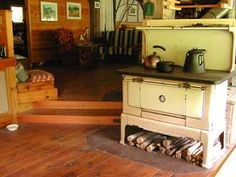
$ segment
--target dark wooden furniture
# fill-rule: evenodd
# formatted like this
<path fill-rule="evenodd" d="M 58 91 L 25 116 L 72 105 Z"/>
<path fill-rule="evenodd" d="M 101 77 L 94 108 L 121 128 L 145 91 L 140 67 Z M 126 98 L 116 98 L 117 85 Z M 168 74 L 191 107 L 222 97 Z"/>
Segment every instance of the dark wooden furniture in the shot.
<path fill-rule="evenodd" d="M 86 68 L 91 67 L 95 62 L 98 58 L 98 53 L 97 51 L 99 46 L 100 46 L 99 44 L 95 44 L 90 42 L 85 42 L 87 43 L 77 43 L 77 45 L 79 52 L 79 61 L 78 61 L 81 67 Z"/>

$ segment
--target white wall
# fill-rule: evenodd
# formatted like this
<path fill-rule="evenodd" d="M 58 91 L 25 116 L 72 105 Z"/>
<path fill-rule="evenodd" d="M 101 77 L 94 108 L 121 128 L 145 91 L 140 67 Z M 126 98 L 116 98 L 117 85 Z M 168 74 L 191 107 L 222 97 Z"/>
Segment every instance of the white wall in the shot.
<path fill-rule="evenodd" d="M 0 71 L 0 87 L 1 85 L 0 90 L 0 114 L 5 113 L 9 112 L 8 111 L 8 106 L 7 95 L 6 80 L 5 72 L 4 71 Z"/>
<path fill-rule="evenodd" d="M 129 12 L 131 11 L 126 8 L 130 5 L 133 0 L 116 0 L 116 4 L 118 5 L 119 1 L 121 1 L 120 5 L 117 11 L 116 20 L 118 22 L 122 21 L 123 22 L 142 22 L 143 20 L 143 12 L 141 7 L 139 3 L 135 0 L 133 5 L 136 10 L 137 10 L 135 15 L 131 15 L 133 14 Z M 121 19 L 124 13 L 125 13 L 124 17 L 125 18 Z"/>

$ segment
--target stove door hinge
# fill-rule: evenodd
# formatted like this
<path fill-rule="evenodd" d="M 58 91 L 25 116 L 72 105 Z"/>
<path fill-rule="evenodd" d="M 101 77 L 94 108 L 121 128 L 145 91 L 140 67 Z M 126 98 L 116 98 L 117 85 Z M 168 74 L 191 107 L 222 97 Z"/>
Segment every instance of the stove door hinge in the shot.
<path fill-rule="evenodd" d="M 190 89 L 191 85 L 187 82 L 182 82 L 184 83 L 180 83 L 179 82 L 178 87 L 188 89 Z"/>

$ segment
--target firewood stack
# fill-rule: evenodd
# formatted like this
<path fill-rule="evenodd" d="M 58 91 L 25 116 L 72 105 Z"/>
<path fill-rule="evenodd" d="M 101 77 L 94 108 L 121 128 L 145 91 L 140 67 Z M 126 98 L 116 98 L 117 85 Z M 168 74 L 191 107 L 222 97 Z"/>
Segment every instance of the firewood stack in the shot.
<path fill-rule="evenodd" d="M 168 136 L 143 130 L 127 136 L 127 141 L 130 146 L 135 146 L 145 151 L 150 152 L 155 152 L 159 151 L 163 154 L 166 154 L 178 159 L 182 158 L 195 165 L 201 166 L 203 158 L 203 146 L 201 142 L 193 140 L 192 138 L 184 137 L 174 137 Z"/>

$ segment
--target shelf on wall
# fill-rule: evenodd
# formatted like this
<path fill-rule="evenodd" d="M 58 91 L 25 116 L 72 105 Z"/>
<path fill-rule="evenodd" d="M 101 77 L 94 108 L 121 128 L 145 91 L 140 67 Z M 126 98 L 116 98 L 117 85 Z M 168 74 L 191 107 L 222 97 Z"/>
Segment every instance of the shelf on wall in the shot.
<path fill-rule="evenodd" d="M 234 0 L 227 0 L 221 3 L 213 4 L 194 4 L 176 5 L 177 8 L 226 8 L 231 9 L 233 8 Z"/>
<path fill-rule="evenodd" d="M 193 5 L 195 4 L 191 5 L 177 5 L 174 7 L 179 8 L 227 8 L 231 9 L 232 7 L 228 4 L 230 3 L 220 3 L 218 4 L 197 4 Z"/>

